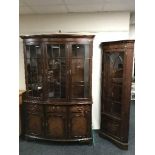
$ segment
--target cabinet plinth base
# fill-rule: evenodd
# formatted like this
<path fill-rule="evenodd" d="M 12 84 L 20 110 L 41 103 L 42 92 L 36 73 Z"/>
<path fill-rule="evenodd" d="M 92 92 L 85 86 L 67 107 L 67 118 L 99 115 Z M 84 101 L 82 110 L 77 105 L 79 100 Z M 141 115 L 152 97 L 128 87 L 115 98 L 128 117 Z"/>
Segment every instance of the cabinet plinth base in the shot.
<path fill-rule="evenodd" d="M 105 138 L 110 141 L 121 149 L 126 150 L 128 150 L 128 143 L 125 143 L 115 139 L 111 136 L 107 134 L 102 131 L 99 131 L 100 138 L 101 137 Z"/>
<path fill-rule="evenodd" d="M 60 139 L 54 138 L 56 139 L 52 138 L 54 139 L 50 138 L 51 139 L 39 137 L 30 135 L 25 135 L 24 139 L 25 137 L 25 140 L 29 140 L 27 141 L 32 140 L 33 141 L 34 140 L 38 140 L 50 142 L 65 143 L 69 143 L 78 142 L 80 144 L 92 144 L 93 141 L 92 137 L 86 138 L 71 139 Z"/>

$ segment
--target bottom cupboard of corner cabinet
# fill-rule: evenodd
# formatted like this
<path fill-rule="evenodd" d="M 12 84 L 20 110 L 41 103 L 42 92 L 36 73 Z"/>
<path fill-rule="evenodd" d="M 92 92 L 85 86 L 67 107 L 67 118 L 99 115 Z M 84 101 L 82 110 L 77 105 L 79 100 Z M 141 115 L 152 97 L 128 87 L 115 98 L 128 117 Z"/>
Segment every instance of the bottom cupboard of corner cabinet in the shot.
<path fill-rule="evenodd" d="M 49 140 L 54 141 L 73 141 L 90 142 L 92 141 L 91 128 L 91 104 L 89 105 L 65 105 L 67 106 L 61 105 L 37 104 L 31 103 L 25 103 L 25 133 L 25 137 L 33 139 L 32 138 Z"/>
<path fill-rule="evenodd" d="M 122 121 L 124 121 L 119 118 L 111 116 L 108 114 L 101 114 L 101 118 L 102 120 L 101 124 L 101 128 L 99 132 L 99 134 L 100 136 L 105 138 L 109 140 L 118 146 L 119 148 L 124 149 L 128 149 L 128 137 L 126 136 L 127 134 L 124 130 L 124 128 L 122 126 Z"/>

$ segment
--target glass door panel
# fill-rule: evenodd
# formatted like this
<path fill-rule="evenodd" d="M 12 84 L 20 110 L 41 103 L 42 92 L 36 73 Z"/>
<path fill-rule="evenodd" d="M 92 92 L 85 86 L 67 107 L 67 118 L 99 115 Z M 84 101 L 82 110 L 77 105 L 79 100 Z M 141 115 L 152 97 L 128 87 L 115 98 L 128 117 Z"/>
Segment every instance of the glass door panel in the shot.
<path fill-rule="evenodd" d="M 43 94 L 43 75 L 42 71 L 43 71 L 42 61 L 41 56 L 42 58 L 41 47 L 40 45 L 26 45 L 26 59 L 27 71 L 27 75 L 28 91 L 28 95 L 32 97 L 34 97 L 41 98 Z"/>
<path fill-rule="evenodd" d="M 72 45 L 72 58 L 83 58 L 81 59 L 86 58 L 90 58 L 90 54 L 89 45 L 85 44 L 76 44 Z"/>
<path fill-rule="evenodd" d="M 90 68 L 89 70 L 91 58 L 90 60 L 89 56 L 89 45 L 79 44 L 74 44 L 73 46 L 72 44 L 72 49 L 71 66 L 71 98 L 75 98 L 73 99 L 80 98 L 89 98 L 90 85 L 89 80 L 89 76 Z"/>
<path fill-rule="evenodd" d="M 105 112 L 120 116 L 121 115 L 121 111 L 122 89 L 123 74 L 124 56 L 124 52 L 104 52 L 104 57 L 103 64 L 104 62 L 103 75 L 104 75 L 103 88 L 104 88 L 103 93 L 104 102 L 105 102 L 103 109 Z"/>
<path fill-rule="evenodd" d="M 57 98 L 55 99 L 62 98 L 66 98 L 66 56 L 65 45 L 61 44 L 48 44 L 47 47 L 47 53 L 48 67 L 47 78 L 48 92 L 48 98 Z"/>

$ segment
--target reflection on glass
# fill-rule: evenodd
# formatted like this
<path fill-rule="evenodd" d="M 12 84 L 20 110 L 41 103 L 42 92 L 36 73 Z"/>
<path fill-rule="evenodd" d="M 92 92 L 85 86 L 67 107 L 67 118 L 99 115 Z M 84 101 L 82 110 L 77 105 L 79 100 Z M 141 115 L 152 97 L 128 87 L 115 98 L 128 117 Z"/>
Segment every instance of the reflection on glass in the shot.
<path fill-rule="evenodd" d="M 79 58 L 89 58 L 89 45 L 85 44 L 75 44 L 73 45 L 72 46 L 72 57 Z"/>
<path fill-rule="evenodd" d="M 52 45 L 47 45 L 47 50 L 49 59 L 50 58 L 54 58 L 59 57 L 59 58 L 63 57 L 63 59 L 66 55 L 65 50 L 65 45 L 61 44 L 56 44 Z"/>
<path fill-rule="evenodd" d="M 90 88 L 89 81 L 89 67 L 90 63 L 89 54 L 89 47 L 88 45 L 80 44 L 75 44 L 73 45 L 72 46 L 72 55 L 71 64 L 72 82 L 72 90 L 71 94 L 72 98 L 88 98 L 89 96 L 89 86 Z"/>
<path fill-rule="evenodd" d="M 30 59 L 31 58 L 40 58 L 41 56 L 41 50 L 40 46 L 36 45 L 29 45 L 31 46 L 26 46 L 26 52 L 27 50 L 26 55 L 26 57 Z"/>
<path fill-rule="evenodd" d="M 26 58 L 27 70 L 28 88 L 28 92 L 29 96 L 36 97 L 41 97 L 43 92 L 42 91 L 42 79 L 43 81 L 42 76 L 42 65 L 40 57 L 41 59 L 41 50 L 39 45 L 27 45 L 26 48 Z"/>
<path fill-rule="evenodd" d="M 51 98 L 65 98 L 66 96 L 66 60 L 65 56 L 66 56 L 65 50 L 65 46 L 62 44 L 51 44 L 47 45 L 48 65 L 48 76 L 47 74 L 48 82 L 48 97 Z"/>

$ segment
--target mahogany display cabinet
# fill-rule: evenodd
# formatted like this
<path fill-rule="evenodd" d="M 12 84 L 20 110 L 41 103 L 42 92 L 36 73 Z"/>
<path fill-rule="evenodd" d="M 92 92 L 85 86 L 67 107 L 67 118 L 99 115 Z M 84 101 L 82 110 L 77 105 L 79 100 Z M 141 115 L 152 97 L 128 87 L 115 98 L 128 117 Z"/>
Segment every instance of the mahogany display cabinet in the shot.
<path fill-rule="evenodd" d="M 92 96 L 91 92 L 92 84 L 92 59 L 93 35 L 83 35 L 53 34 L 50 35 L 38 35 L 20 36 L 23 40 L 24 54 L 25 68 L 26 90 L 23 99 L 23 119 L 24 137 L 27 139 L 39 139 L 52 141 L 67 142 L 72 142 L 77 141 L 87 143 L 92 143 L 92 135 L 91 131 L 92 127 L 91 115 L 92 107 Z"/>
<path fill-rule="evenodd" d="M 132 74 L 133 58 L 134 44 L 134 40 L 122 40 L 120 41 L 104 42 L 101 44 L 102 52 L 102 77 L 101 92 L 102 90 L 101 97 L 101 124 L 100 128 L 99 135 L 110 140 L 114 143 L 119 147 L 123 149 L 128 149 L 128 143 L 129 121 L 130 106 L 131 88 Z"/>

